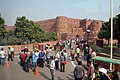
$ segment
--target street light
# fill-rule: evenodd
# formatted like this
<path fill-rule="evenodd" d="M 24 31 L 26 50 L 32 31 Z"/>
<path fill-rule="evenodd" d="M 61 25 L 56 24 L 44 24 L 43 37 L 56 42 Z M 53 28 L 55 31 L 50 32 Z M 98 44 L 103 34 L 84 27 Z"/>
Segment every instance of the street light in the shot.
<path fill-rule="evenodd" d="M 90 30 L 85 31 L 87 32 L 87 45 L 89 45 L 89 38 Z"/>
<path fill-rule="evenodd" d="M 111 53 L 110 57 L 112 60 L 113 50 L 113 2 L 114 1 L 110 0 L 110 11 L 111 23 L 111 50 L 110 55 Z M 112 63 L 110 63 L 110 69 L 112 72 Z"/>

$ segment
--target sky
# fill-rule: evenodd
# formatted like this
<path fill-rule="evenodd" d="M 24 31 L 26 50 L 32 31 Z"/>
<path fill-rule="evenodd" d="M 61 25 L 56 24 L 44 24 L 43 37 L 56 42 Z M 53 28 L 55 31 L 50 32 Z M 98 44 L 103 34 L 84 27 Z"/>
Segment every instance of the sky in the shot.
<path fill-rule="evenodd" d="M 93 19 L 107 21 L 109 20 L 110 16 L 110 0 L 0 0 L 0 13 L 3 19 L 4 17 L 5 21 L 5 24 L 9 26 L 10 26 L 14 25 L 17 18 L 17 17 L 26 16 L 26 18 L 30 20 L 37 21 L 45 20 L 55 18 L 58 16 L 65 16 L 69 18 L 86 19 L 84 18 Z M 117 16 L 115 15 L 120 14 L 120 0 L 113 0 L 113 16 Z"/>

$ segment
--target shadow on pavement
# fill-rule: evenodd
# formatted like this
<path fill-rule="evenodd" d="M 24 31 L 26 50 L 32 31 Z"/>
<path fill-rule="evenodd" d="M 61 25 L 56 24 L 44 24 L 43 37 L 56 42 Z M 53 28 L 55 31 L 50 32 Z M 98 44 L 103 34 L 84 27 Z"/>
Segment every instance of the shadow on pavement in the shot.
<path fill-rule="evenodd" d="M 65 77 L 69 79 L 67 80 L 73 80 L 73 78 L 71 78 L 68 76 Z"/>
<path fill-rule="evenodd" d="M 6 80 L 5 75 L 5 69 L 4 71 L 5 67 L 5 66 L 0 65 L 0 80 Z"/>
<path fill-rule="evenodd" d="M 70 76 L 73 78 L 74 78 L 74 75 L 72 74 L 67 74 Z"/>
<path fill-rule="evenodd" d="M 58 77 L 58 80 L 65 80 L 60 77 Z"/>
<path fill-rule="evenodd" d="M 40 72 L 39 72 L 41 76 L 45 78 L 46 80 L 50 80 L 51 79 L 47 77 L 44 73 Z"/>

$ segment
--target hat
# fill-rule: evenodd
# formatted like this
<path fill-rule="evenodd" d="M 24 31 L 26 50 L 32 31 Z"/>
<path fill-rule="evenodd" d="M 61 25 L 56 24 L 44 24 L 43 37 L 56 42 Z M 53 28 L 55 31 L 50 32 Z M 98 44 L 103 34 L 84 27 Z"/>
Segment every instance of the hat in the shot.
<path fill-rule="evenodd" d="M 37 50 L 36 48 L 35 51 L 39 52 L 38 48 Z"/>
<path fill-rule="evenodd" d="M 40 53 L 43 51 L 39 50 Z"/>
<path fill-rule="evenodd" d="M 107 70 L 104 68 L 100 68 L 99 71 L 105 74 L 107 74 Z"/>

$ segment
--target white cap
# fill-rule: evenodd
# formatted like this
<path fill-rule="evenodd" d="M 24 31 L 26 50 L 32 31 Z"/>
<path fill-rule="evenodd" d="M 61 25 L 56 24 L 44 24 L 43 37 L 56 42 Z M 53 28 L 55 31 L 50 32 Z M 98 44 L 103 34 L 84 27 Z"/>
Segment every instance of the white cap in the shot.
<path fill-rule="evenodd" d="M 99 71 L 105 74 L 107 74 L 107 70 L 104 68 L 100 68 Z"/>

